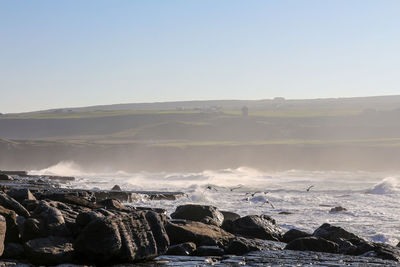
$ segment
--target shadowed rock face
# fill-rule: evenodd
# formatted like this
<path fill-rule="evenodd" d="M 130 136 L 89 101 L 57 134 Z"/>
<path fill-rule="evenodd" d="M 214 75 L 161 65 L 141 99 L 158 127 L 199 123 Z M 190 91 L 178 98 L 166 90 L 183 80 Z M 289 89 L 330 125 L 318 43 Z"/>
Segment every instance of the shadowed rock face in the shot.
<path fill-rule="evenodd" d="M 309 251 L 322 252 L 333 253 L 337 253 L 339 249 L 339 246 L 335 243 L 331 241 L 326 240 L 322 238 L 312 237 L 304 237 L 293 240 L 285 247 L 285 249 L 292 250 Z"/>
<path fill-rule="evenodd" d="M 212 206 L 200 205 L 189 204 L 187 205 L 183 205 L 177 207 L 175 212 L 171 214 L 171 218 L 178 219 L 182 219 L 194 221 L 198 221 L 203 223 L 212 225 L 221 226 L 224 220 L 224 216 L 217 208 Z"/>
<path fill-rule="evenodd" d="M 127 215 L 111 216 L 102 218 L 98 217 L 88 223 L 83 229 L 74 244 L 75 251 L 90 262 L 102 263 L 109 262 L 129 262 L 154 258 L 158 255 L 166 252 L 169 244 L 169 240 L 167 235 L 163 226 L 166 220 L 165 216 L 152 212 L 138 212 Z"/>
<path fill-rule="evenodd" d="M 0 214 L 0 257 L 3 254 L 4 250 L 4 243 L 6 232 L 6 219 L 2 216 Z"/>
<path fill-rule="evenodd" d="M 254 238 L 258 238 L 262 239 L 280 241 L 282 238 L 282 229 L 277 225 L 275 220 L 270 217 L 266 215 L 250 215 L 238 219 L 233 221 L 226 222 L 223 226 L 225 230 L 231 233 L 245 236 Z"/>

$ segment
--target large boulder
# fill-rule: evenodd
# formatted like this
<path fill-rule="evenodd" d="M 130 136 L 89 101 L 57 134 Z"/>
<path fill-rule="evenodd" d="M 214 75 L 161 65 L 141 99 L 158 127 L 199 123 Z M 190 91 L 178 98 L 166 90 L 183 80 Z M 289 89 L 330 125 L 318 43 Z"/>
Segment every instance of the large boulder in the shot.
<path fill-rule="evenodd" d="M 282 240 L 283 242 L 288 243 L 298 238 L 307 237 L 313 236 L 311 234 L 297 229 L 290 229 L 283 235 Z"/>
<path fill-rule="evenodd" d="M 71 234 L 65 223 L 63 215 L 61 211 L 53 206 L 51 202 L 41 201 L 40 202 L 36 209 L 34 210 L 33 215 L 35 218 L 39 220 L 40 224 L 40 228 L 43 236 L 47 236 L 51 235 L 58 236 L 68 236 Z"/>
<path fill-rule="evenodd" d="M 157 213 L 148 211 L 150 212 L 133 212 L 130 214 L 121 214 L 113 216 L 98 217 L 89 222 L 82 230 L 74 243 L 74 247 L 79 258 L 85 259 L 89 262 L 103 264 L 107 263 L 126 262 L 131 262 L 150 259 L 166 252 L 169 245 L 169 241 L 164 226 L 166 222 L 166 217 Z M 89 220 L 81 220 L 81 224 Z"/>
<path fill-rule="evenodd" d="M 66 263 L 71 263 L 74 259 L 74 251 L 73 247 L 72 240 L 64 237 L 48 236 L 50 237 L 35 239 L 31 240 L 25 243 L 25 253 L 28 260 L 32 263 L 39 265 L 54 265 Z"/>
<path fill-rule="evenodd" d="M 174 213 L 171 214 L 171 218 L 176 219 L 182 219 L 201 222 L 207 224 L 215 225 L 217 226 L 221 226 L 224 220 L 224 216 L 216 207 L 203 205 L 188 204 L 186 205 L 182 205 L 177 207 Z"/>
<path fill-rule="evenodd" d="M 275 220 L 270 217 L 266 215 L 250 215 L 248 216 L 242 217 L 236 220 L 227 222 L 222 226 L 225 230 L 231 233 L 253 238 L 257 238 L 261 239 L 279 241 L 282 239 L 282 228 L 277 225 Z"/>
<path fill-rule="evenodd" d="M 313 236 L 318 237 L 319 237 L 335 242 L 339 240 L 340 238 L 346 240 L 352 240 L 352 239 L 356 240 L 360 240 L 362 239 L 352 233 L 349 232 L 340 227 L 331 225 L 327 223 L 325 223 L 322 225 L 314 231 Z"/>
<path fill-rule="evenodd" d="M 183 221 L 179 222 L 177 221 L 175 222 L 169 222 L 166 226 L 166 230 L 168 234 L 170 241 L 172 245 L 177 244 L 188 242 L 192 242 L 199 246 L 214 246 L 225 247 L 229 244 L 229 240 L 235 237 L 231 234 L 216 226 L 194 221 Z"/>
<path fill-rule="evenodd" d="M 26 217 L 29 217 L 30 215 L 30 214 L 26 208 L 22 206 L 19 202 L 14 199 L 6 194 L 2 192 L 0 192 L 0 205 L 8 209 L 15 211 L 18 215 Z"/>
<path fill-rule="evenodd" d="M 291 250 L 308 251 L 321 252 L 334 253 L 338 253 L 339 249 L 339 245 L 334 242 L 326 240 L 322 238 L 314 237 L 305 237 L 301 238 L 298 238 L 290 242 L 284 249 Z"/>
<path fill-rule="evenodd" d="M 221 211 L 222 215 L 223 213 L 224 218 L 224 222 L 231 221 L 233 221 L 240 218 L 241 216 L 238 214 L 233 212 L 227 211 Z"/>

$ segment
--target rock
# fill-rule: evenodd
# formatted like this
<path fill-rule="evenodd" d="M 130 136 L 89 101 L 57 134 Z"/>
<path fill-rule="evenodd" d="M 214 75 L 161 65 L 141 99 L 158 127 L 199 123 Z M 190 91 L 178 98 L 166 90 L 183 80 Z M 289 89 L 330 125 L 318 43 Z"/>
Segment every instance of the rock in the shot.
<path fill-rule="evenodd" d="M 121 187 L 118 185 L 114 185 L 111 190 L 116 191 L 122 191 Z"/>
<path fill-rule="evenodd" d="M 171 218 L 176 219 L 182 219 L 201 222 L 207 224 L 215 225 L 217 226 L 221 226 L 224 220 L 224 216 L 216 207 L 210 206 L 190 204 L 178 206 L 175 211 L 175 212 L 171 214 Z"/>
<path fill-rule="evenodd" d="M 65 221 L 62 212 L 58 209 L 52 206 L 51 202 L 41 201 L 33 213 L 33 216 L 39 220 L 40 222 L 42 236 L 47 236 L 51 235 L 58 236 L 68 236 L 71 234 L 65 223 Z"/>
<path fill-rule="evenodd" d="M 31 262 L 38 265 L 55 265 L 59 264 L 72 262 L 74 259 L 74 252 L 72 242 L 72 240 L 64 237 L 49 236 L 49 237 L 30 240 L 31 241 L 26 242 L 24 246 L 27 259 Z"/>
<path fill-rule="evenodd" d="M 132 198 L 131 193 L 123 191 L 94 191 L 94 194 L 97 201 L 101 201 L 107 199 L 117 199 L 122 202 L 132 202 Z"/>
<path fill-rule="evenodd" d="M 176 244 L 178 245 L 173 245 L 169 247 L 167 252 L 165 253 L 168 255 L 173 255 L 186 256 L 193 255 L 196 250 L 197 246 L 192 242 L 184 242 L 186 243 Z"/>
<path fill-rule="evenodd" d="M 165 216 L 152 212 L 134 212 L 124 215 L 124 214 L 94 219 L 86 225 L 77 238 L 74 244 L 74 247 L 80 258 L 85 259 L 90 262 L 103 264 L 107 263 L 126 262 L 131 262 L 150 259 L 166 252 L 169 245 L 169 240 L 164 228 L 166 220 Z"/>
<path fill-rule="evenodd" d="M 4 251 L 4 244 L 6 232 L 6 219 L 2 216 L 0 214 L 0 257 L 3 253 Z"/>
<path fill-rule="evenodd" d="M 22 238 L 25 241 L 38 238 L 42 236 L 41 226 L 40 225 L 40 221 L 36 219 L 32 218 L 28 218 L 24 223 L 23 227 Z"/>
<path fill-rule="evenodd" d="M 224 218 L 224 222 L 229 221 L 233 221 L 240 218 L 240 215 L 233 212 L 227 211 L 219 211 L 223 214 Z"/>
<path fill-rule="evenodd" d="M 76 192 L 72 193 L 54 193 L 42 195 L 41 199 L 47 199 L 56 201 L 68 204 L 80 206 L 89 208 L 93 209 L 101 207 L 100 206 L 82 197 L 81 197 L 74 195 Z"/>
<path fill-rule="evenodd" d="M 14 179 L 10 176 L 6 174 L 0 173 L 0 180 L 7 181 L 8 180 L 9 181 Z"/>
<path fill-rule="evenodd" d="M 200 246 L 197 248 L 196 255 L 199 256 L 220 256 L 224 255 L 224 251 L 223 249 L 216 246 Z"/>
<path fill-rule="evenodd" d="M 21 259 L 25 256 L 24 253 L 24 246 L 18 243 L 6 243 L 5 245 L 4 252 L 2 257 L 4 258 L 11 259 Z"/>
<path fill-rule="evenodd" d="M 295 229 L 291 229 L 285 233 L 282 238 L 282 241 L 286 243 L 288 243 L 298 238 L 307 237 L 313 236 L 311 234 L 300 230 Z"/>
<path fill-rule="evenodd" d="M 102 201 L 96 203 L 97 205 L 105 208 L 108 209 L 121 211 L 125 211 L 127 212 L 132 210 L 128 208 L 123 205 L 119 200 L 115 199 L 106 199 Z"/>
<path fill-rule="evenodd" d="M 223 228 L 230 233 L 242 235 L 248 237 L 258 238 L 262 239 L 280 241 L 282 237 L 283 230 L 277 225 L 275 220 L 270 217 L 266 215 L 251 215 L 242 217 L 234 221 L 229 221 L 225 224 Z"/>
<path fill-rule="evenodd" d="M 340 206 L 336 206 L 338 207 L 330 208 L 332 209 L 328 212 L 333 213 L 343 211 L 347 211 L 347 209 Z"/>
<path fill-rule="evenodd" d="M 30 217 L 30 213 L 17 201 L 11 197 L 6 194 L 2 192 L 0 192 L 0 205 L 6 208 L 14 211 L 19 215 L 26 217 Z"/>
<path fill-rule="evenodd" d="M 25 199 L 26 200 L 36 200 L 35 196 L 33 195 L 29 189 L 23 188 L 21 189 L 11 189 L 7 194 L 11 197 L 18 201 L 18 202 L 23 203 Z"/>
<path fill-rule="evenodd" d="M 329 225 L 331 224 L 325 223 L 322 225 L 314 231 L 313 236 L 318 237 L 319 237 L 335 242 L 339 240 L 339 238 L 341 238 L 345 240 L 355 239 L 356 240 L 362 240 L 359 237 L 347 231 L 340 227 Z"/>
<path fill-rule="evenodd" d="M 151 211 L 166 215 L 167 214 L 167 210 L 162 208 L 158 208 L 144 207 L 136 207 L 133 209 L 141 211 Z"/>
<path fill-rule="evenodd" d="M 231 238 L 229 245 L 226 250 L 227 255 L 228 254 L 237 255 L 242 255 L 252 251 L 271 250 L 279 250 L 282 248 L 277 246 L 273 244 L 267 243 L 266 241 L 258 239 L 252 239 L 240 237 L 236 237 L 232 239 Z"/>
<path fill-rule="evenodd" d="M 277 214 L 283 215 L 287 215 L 294 214 L 292 212 L 282 211 Z"/>
<path fill-rule="evenodd" d="M 331 241 L 326 240 L 322 238 L 316 237 L 304 237 L 302 238 L 298 238 L 290 242 L 285 248 L 285 249 L 289 250 L 308 251 L 323 252 L 332 253 L 337 253 L 339 249 L 339 246 L 335 243 Z"/>
<path fill-rule="evenodd" d="M 4 217 L 6 221 L 7 231 L 6 230 L 5 242 L 19 242 L 19 230 L 17 221 L 17 217 L 15 211 L 7 209 L 1 206 L 0 207 L 0 215 Z"/>
<path fill-rule="evenodd" d="M 225 247 L 229 244 L 230 239 L 234 238 L 234 235 L 231 234 L 216 226 L 194 221 L 187 221 L 185 222 L 168 222 L 166 226 L 166 230 L 168 234 L 171 244 L 172 245 L 188 242 L 193 242 L 198 246 L 207 245 Z"/>

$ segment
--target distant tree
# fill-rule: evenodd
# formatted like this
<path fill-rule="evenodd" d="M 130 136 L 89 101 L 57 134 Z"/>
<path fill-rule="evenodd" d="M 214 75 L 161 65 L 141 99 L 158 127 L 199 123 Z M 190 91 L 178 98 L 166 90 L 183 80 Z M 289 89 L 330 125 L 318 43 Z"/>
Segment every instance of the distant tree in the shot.
<path fill-rule="evenodd" d="M 243 106 L 241 110 L 242 111 L 242 115 L 243 117 L 247 117 L 248 115 L 248 107 L 247 106 Z"/>

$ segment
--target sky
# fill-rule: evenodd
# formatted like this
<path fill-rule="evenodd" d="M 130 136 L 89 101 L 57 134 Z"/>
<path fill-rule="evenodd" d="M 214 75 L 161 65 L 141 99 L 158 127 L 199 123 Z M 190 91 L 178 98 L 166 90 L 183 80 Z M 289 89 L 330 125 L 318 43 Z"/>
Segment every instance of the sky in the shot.
<path fill-rule="evenodd" d="M 53 108 L 85 106 L 103 104 L 221 99 L 267 99 L 279 96 L 293 99 L 388 95 L 400 94 L 400 0 L 368 0 L 217 0 L 158 0 L 127 1 L 77 0 L 0 0 L 0 113 L 22 112 Z"/>

